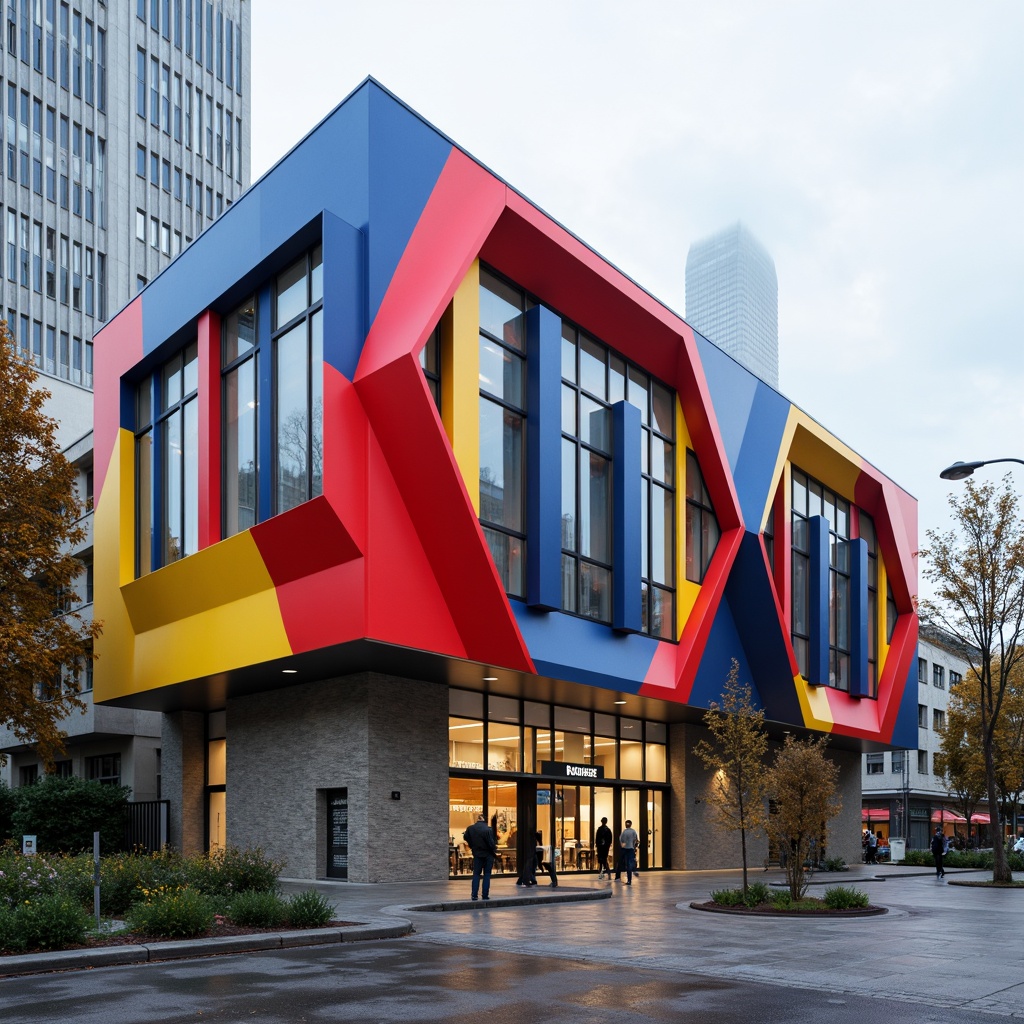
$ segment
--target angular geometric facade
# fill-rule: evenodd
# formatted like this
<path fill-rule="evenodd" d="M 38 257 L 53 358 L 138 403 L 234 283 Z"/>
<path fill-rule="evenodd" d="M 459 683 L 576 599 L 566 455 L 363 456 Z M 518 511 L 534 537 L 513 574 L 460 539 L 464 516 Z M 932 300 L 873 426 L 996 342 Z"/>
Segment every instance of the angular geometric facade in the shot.
<path fill-rule="evenodd" d="M 403 719 L 403 681 L 429 705 L 437 685 L 615 716 L 622 700 L 647 722 L 696 723 L 737 659 L 778 736 L 785 727 L 829 732 L 837 748 L 914 744 L 916 502 L 784 398 L 701 338 L 686 323 L 370 79 L 365 82 L 106 326 L 96 345 L 96 615 L 104 621 L 96 699 L 169 713 L 183 766 L 203 754 L 194 716 L 227 712 L 227 838 L 233 843 L 272 827 L 238 795 L 252 791 L 256 731 L 279 714 L 281 743 L 319 742 L 288 701 L 356 693 L 370 755 L 357 778 L 348 760 L 320 771 L 299 840 L 315 849 L 296 871 L 324 874 L 324 808 L 342 788 L 366 831 L 410 828 L 390 814 L 414 814 L 395 785 L 383 811 L 373 797 L 376 693 L 427 763 L 445 773 L 444 733 L 425 737 Z M 675 815 L 656 863 L 698 867 L 686 830 L 684 734 L 677 731 L 665 788 Z M 418 826 L 444 837 L 444 795 L 430 790 Z M 350 851 L 351 878 L 411 877 L 407 866 L 376 868 Z M 501 766 L 520 787 L 551 772 L 524 757 Z M 270 817 L 302 800 L 269 784 Z M 521 703 L 516 744 L 531 743 L 530 708 Z M 560 742 L 556 714 L 551 760 L 572 760 Z M 180 842 L 188 846 L 188 813 L 183 805 Z M 444 876 L 443 855 L 422 871 Z M 609 771 L 627 778 L 625 752 Z M 576 838 L 594 823 L 577 815 Z"/>

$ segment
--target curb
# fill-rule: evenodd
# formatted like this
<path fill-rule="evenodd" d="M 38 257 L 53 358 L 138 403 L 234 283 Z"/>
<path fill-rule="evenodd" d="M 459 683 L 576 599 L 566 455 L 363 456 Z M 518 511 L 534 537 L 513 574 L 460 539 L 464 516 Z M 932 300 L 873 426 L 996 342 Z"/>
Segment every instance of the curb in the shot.
<path fill-rule="evenodd" d="M 471 910 L 483 910 L 487 911 L 505 907 L 554 903 L 563 903 L 593 901 L 612 898 L 612 889 L 604 890 L 579 890 L 556 894 L 516 895 L 505 897 L 492 897 L 485 901 L 475 901 L 466 898 L 427 904 L 409 905 L 398 908 L 410 912 L 445 912 Z"/>
<path fill-rule="evenodd" d="M 245 936 L 224 936 L 206 939 L 172 941 L 156 943 L 25 954 L 0 958 L 0 977 L 128 965 L 270 950 L 404 937 L 413 932 L 412 922 L 391 923 L 380 920 L 341 928 L 309 929 L 276 933 L 263 933 Z"/>

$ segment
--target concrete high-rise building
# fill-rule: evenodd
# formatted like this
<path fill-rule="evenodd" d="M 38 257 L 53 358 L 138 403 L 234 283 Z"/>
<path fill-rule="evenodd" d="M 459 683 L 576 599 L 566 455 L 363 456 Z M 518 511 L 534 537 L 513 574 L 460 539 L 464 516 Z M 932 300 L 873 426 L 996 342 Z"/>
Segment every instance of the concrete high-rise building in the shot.
<path fill-rule="evenodd" d="M 774 388 L 778 389 L 778 286 L 774 262 L 767 251 L 742 224 L 738 223 L 709 237 L 692 244 L 688 253 L 685 271 L 686 319 L 689 324 Z"/>
<path fill-rule="evenodd" d="M 93 335 L 225 210 L 248 185 L 250 162 L 250 4 L 244 0 L 34 0 L 11 1 L 5 33 L 0 33 L 0 101 L 3 132 L 0 171 L 3 234 L 1 311 L 21 350 L 32 359 L 51 398 L 46 411 L 60 422 L 59 439 L 79 468 L 82 496 L 92 496 Z M 139 800 L 158 795 L 159 714 L 91 705 L 92 672 L 82 674 L 89 709 L 64 724 L 70 735 L 69 760 L 59 767 L 61 772 L 130 784 Z M 33 780 L 39 768 L 36 753 L 0 728 L 0 750 L 10 755 L 9 780 L 15 785 Z M 78 596 L 87 609 L 92 600 L 92 522 L 80 553 L 84 569 Z"/>

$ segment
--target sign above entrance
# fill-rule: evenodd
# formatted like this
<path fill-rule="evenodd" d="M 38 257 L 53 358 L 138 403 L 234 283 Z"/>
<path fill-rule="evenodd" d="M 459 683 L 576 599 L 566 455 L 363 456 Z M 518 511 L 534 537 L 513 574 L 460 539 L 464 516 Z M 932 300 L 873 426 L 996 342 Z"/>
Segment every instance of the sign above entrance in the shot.
<path fill-rule="evenodd" d="M 598 780 L 604 778 L 604 766 L 583 765 L 554 761 L 542 761 L 541 766 L 541 775 L 584 780 Z"/>

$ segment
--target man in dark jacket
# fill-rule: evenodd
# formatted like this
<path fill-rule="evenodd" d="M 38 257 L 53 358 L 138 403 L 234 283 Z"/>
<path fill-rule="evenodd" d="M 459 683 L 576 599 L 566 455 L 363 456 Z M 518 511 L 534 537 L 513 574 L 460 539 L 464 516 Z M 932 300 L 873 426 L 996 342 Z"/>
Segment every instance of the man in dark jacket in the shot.
<path fill-rule="evenodd" d="M 494 834 L 486 822 L 484 815 L 480 813 L 476 822 L 465 830 L 463 837 L 469 846 L 473 856 L 473 871 L 471 887 L 471 897 L 474 902 L 479 898 L 481 874 L 483 878 L 482 895 L 483 900 L 489 900 L 489 885 L 497 846 Z"/>
<path fill-rule="evenodd" d="M 936 878 L 938 880 L 944 877 L 943 857 L 945 850 L 945 838 L 942 832 L 941 827 L 937 827 L 931 841 L 930 847 L 932 852 L 936 869 Z"/>
<path fill-rule="evenodd" d="M 602 817 L 600 825 L 595 834 L 595 843 L 599 868 L 599 879 L 606 876 L 610 877 L 611 873 L 608 861 L 608 854 L 613 841 L 613 835 L 611 829 L 607 826 L 607 817 Z"/>

